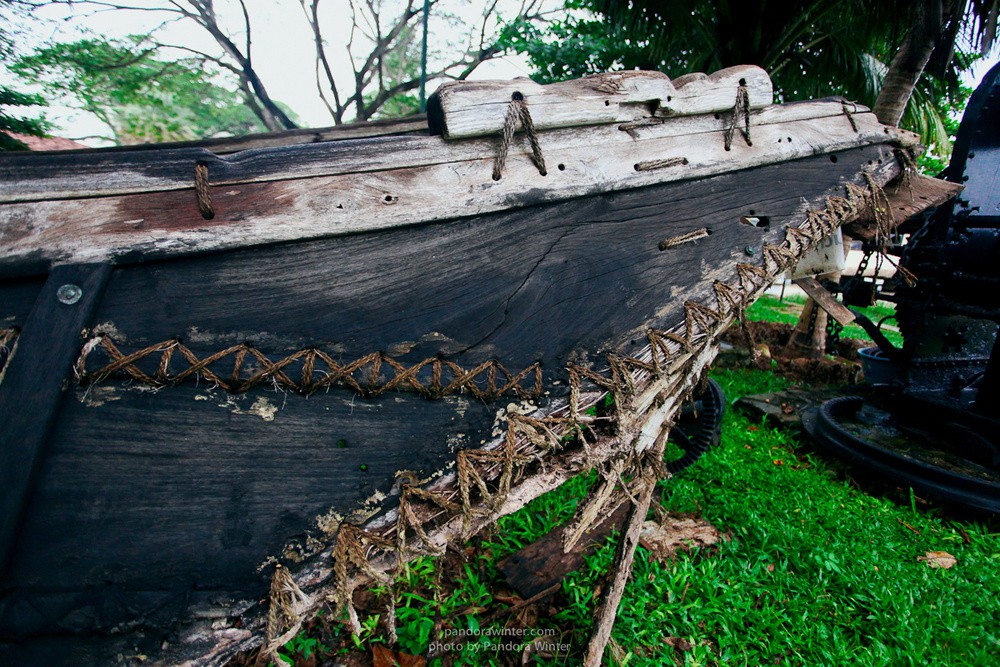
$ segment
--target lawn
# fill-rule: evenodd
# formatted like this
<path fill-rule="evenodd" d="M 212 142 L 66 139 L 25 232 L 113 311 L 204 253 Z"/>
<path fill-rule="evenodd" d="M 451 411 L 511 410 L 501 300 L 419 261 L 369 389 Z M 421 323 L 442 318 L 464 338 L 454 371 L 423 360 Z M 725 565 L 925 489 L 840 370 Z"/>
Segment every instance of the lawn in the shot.
<path fill-rule="evenodd" d="M 747 315 L 750 320 L 795 324 L 805 302 L 805 297 L 798 295 L 787 295 L 783 299 L 766 293 L 747 309 Z M 894 305 L 881 301 L 870 307 L 852 309 L 864 314 L 873 322 L 878 323 L 883 320 L 882 331 L 888 340 L 898 347 L 902 347 L 902 337 L 898 331 L 894 317 Z M 855 324 L 850 324 L 840 333 L 844 338 L 870 339 L 861 327 Z"/>

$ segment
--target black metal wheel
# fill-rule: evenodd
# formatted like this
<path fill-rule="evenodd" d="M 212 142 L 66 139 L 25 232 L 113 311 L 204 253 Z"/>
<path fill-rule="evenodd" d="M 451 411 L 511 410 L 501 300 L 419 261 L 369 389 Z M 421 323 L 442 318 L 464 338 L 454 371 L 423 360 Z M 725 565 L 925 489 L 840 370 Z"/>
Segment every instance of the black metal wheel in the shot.
<path fill-rule="evenodd" d="M 946 503 L 981 512 L 1000 515 L 1000 474 L 979 464 L 950 455 L 941 442 L 920 442 L 912 430 L 899 423 L 896 416 L 873 406 L 860 397 L 848 396 L 829 400 L 821 405 L 811 425 L 812 433 L 822 446 L 852 465 L 874 475 L 914 489 L 917 493 Z M 968 437 L 963 433 L 955 433 L 959 437 Z"/>
<path fill-rule="evenodd" d="M 707 450 L 719 444 L 721 436 L 721 423 L 725 408 L 725 400 L 722 388 L 713 380 L 709 379 L 704 390 L 685 404 L 678 420 L 670 432 L 665 459 L 667 470 L 672 474 L 678 473 L 689 467 Z"/>

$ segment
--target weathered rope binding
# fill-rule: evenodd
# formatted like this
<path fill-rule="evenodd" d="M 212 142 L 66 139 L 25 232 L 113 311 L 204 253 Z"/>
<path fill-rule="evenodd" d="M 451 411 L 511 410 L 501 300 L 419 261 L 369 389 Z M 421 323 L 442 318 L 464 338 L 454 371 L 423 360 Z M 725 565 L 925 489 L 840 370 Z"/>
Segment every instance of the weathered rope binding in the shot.
<path fill-rule="evenodd" d="M 469 370 L 442 357 L 431 357 L 409 366 L 381 352 L 374 352 L 342 365 L 329 354 L 315 347 L 305 348 L 275 361 L 247 343 L 229 347 L 201 358 L 179 340 L 173 339 L 154 344 L 127 354 L 122 352 L 109 335 L 97 335 L 86 342 L 74 367 L 76 378 L 83 386 L 98 384 L 112 377 L 125 377 L 148 387 L 159 388 L 200 379 L 231 393 L 243 393 L 258 385 L 267 384 L 306 395 L 335 386 L 345 387 L 364 397 L 372 397 L 391 391 L 414 391 L 428 398 L 439 398 L 465 391 L 483 401 L 509 395 L 524 399 L 540 397 L 543 390 L 542 364 L 536 363 L 516 373 L 509 370 L 498 360 L 488 360 Z M 232 365 L 229 374 L 212 369 L 231 359 Z M 99 356 L 105 362 L 97 368 L 88 369 Z"/>
<path fill-rule="evenodd" d="M 678 166 L 684 166 L 690 163 L 686 157 L 676 157 L 667 159 L 653 160 L 636 163 L 634 166 L 634 170 L 639 172 L 648 171 Z"/>
<path fill-rule="evenodd" d="M 750 132 L 750 105 L 748 88 L 745 81 L 741 79 L 737 89 L 737 93 L 730 124 L 726 132 L 724 146 L 726 152 L 731 150 L 732 142 L 741 114 L 743 118 L 744 127 L 740 130 L 748 147 L 753 145 Z"/>
<path fill-rule="evenodd" d="M 521 92 L 514 92 L 507 108 L 500 144 L 493 168 L 492 180 L 500 181 L 507 157 L 518 123 L 522 126 L 529 141 L 532 151 L 532 159 L 542 176 L 547 175 L 544 158 L 527 104 Z"/>
<path fill-rule="evenodd" d="M 842 112 L 847 118 L 854 132 L 858 134 L 859 129 L 855 120 L 852 114 L 857 113 L 857 104 L 846 100 L 841 100 L 842 108 Z M 848 104 L 852 107 L 849 111 Z"/>
<path fill-rule="evenodd" d="M 15 328 L 0 329 L 0 379 L 2 379 L 2 373 L 17 341 L 19 334 L 19 330 Z"/>
<path fill-rule="evenodd" d="M 197 205 L 203 218 L 207 220 L 213 219 L 215 216 L 209 184 L 208 173 L 208 166 L 203 162 L 197 162 L 195 166 L 195 185 Z"/>
<path fill-rule="evenodd" d="M 701 228 L 693 231 L 663 240 L 658 245 L 659 250 L 662 251 L 672 248 L 704 238 L 708 237 L 712 233 L 710 229 L 706 228 Z"/>
<path fill-rule="evenodd" d="M 648 453 L 660 451 L 658 447 L 637 452 L 637 404 L 656 380 L 680 389 L 698 354 L 708 349 L 734 319 L 741 319 L 748 304 L 806 252 L 845 221 L 853 219 L 877 203 L 882 189 L 870 178 L 864 188 L 849 184 L 843 197 L 828 197 L 824 210 L 809 210 L 799 227 L 787 227 L 781 244 L 765 244 L 761 264 L 738 263 L 733 281 L 713 283 L 714 304 L 685 302 L 684 323 L 668 331 L 647 330 L 647 346 L 634 356 L 608 355 L 604 371 L 574 365 L 567 367 L 570 387 L 568 404 L 545 418 L 508 414 L 506 433 L 495 449 L 459 450 L 453 481 L 422 489 L 408 488 L 402 495 L 395 517 L 370 530 L 343 522 L 332 551 L 332 594 L 326 598 L 337 619 L 345 615 L 352 632 L 360 632 L 360 622 L 352 601 L 353 591 L 365 580 L 386 584 L 411 556 L 442 553 L 449 539 L 463 539 L 473 532 L 475 522 L 497 517 L 517 481 L 546 466 L 547 457 L 569 451 L 584 451 L 568 474 L 578 474 L 594 466 L 601 469 L 600 479 L 567 532 L 567 541 L 584 532 L 620 492 L 634 503 L 651 478 L 663 478 L 663 470 L 648 459 Z M 589 416 L 585 411 L 608 395 L 614 400 L 614 414 L 606 417 Z M 614 439 L 614 449 L 603 458 L 590 455 L 601 437 Z M 277 641 L 268 630 L 267 647 Z M 462 530 L 448 532 L 457 520 Z M 283 605 L 280 598 L 271 605 Z"/>

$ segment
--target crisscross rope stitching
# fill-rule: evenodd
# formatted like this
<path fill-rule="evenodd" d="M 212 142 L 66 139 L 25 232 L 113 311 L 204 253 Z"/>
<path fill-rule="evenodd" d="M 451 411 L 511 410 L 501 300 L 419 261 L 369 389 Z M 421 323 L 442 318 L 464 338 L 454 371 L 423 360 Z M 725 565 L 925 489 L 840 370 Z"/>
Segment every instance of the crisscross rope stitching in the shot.
<path fill-rule="evenodd" d="M 234 345 L 200 358 L 178 339 L 166 340 L 129 353 L 122 351 L 110 335 L 97 335 L 86 342 L 74 367 L 78 382 L 83 386 L 98 384 L 112 377 L 123 377 L 146 386 L 157 388 L 175 385 L 185 381 L 203 380 L 230 393 L 243 393 L 263 383 L 307 395 L 334 386 L 346 387 L 363 397 L 373 397 L 391 391 L 413 391 L 428 398 L 438 398 L 462 392 L 466 392 L 485 402 L 508 394 L 520 398 L 538 398 L 543 392 L 542 366 L 539 362 L 517 372 L 511 371 L 498 360 L 489 360 L 469 369 L 441 357 L 431 357 L 409 366 L 382 352 L 374 352 L 345 363 L 338 362 L 333 356 L 315 347 L 308 347 L 273 361 L 261 351 L 246 343 Z"/>
<path fill-rule="evenodd" d="M 515 134 L 518 123 L 522 126 L 531 147 L 531 157 L 540 174 L 544 177 L 547 173 L 544 158 L 535 128 L 526 102 L 523 95 L 519 92 L 514 92 L 507 108 L 500 143 L 493 167 L 492 179 L 497 182 L 501 179 L 508 153 Z"/>
<path fill-rule="evenodd" d="M 574 459 L 562 458 L 563 464 L 576 466 L 568 474 L 574 475 L 600 466 L 599 484 L 573 524 L 567 539 L 583 533 L 594 518 L 601 515 L 615 485 L 629 490 L 636 485 L 623 479 L 640 471 L 647 478 L 652 468 L 630 448 L 635 436 L 629 425 L 636 423 L 637 399 L 654 386 L 681 387 L 698 352 L 707 349 L 779 275 L 844 222 L 855 218 L 879 199 L 880 187 L 869 180 L 864 188 L 848 184 L 845 196 L 827 198 L 825 209 L 808 211 L 801 225 L 786 228 L 782 243 L 765 245 L 760 264 L 737 263 L 733 280 L 714 282 L 712 303 L 685 302 L 683 323 L 669 330 L 646 330 L 647 345 L 634 356 L 607 354 L 603 370 L 575 365 L 567 366 L 570 391 L 567 404 L 544 417 L 508 414 L 505 435 L 491 448 L 458 450 L 454 475 L 419 489 L 406 488 L 393 518 L 368 529 L 345 522 L 340 525 L 332 551 L 332 594 L 325 599 L 338 619 L 345 615 L 353 633 L 362 630 L 352 601 L 354 590 L 366 580 L 388 584 L 412 556 L 442 553 L 450 541 L 468 538 L 478 524 L 497 518 L 516 483 L 553 465 L 551 455 L 580 451 L 583 455 Z M 592 456 L 594 445 L 602 438 L 612 437 L 616 444 L 612 451 Z M 611 414 L 600 416 L 590 409 L 603 404 L 608 396 L 614 405 Z M 274 646 L 274 634 L 282 629 L 268 630 L 267 646 Z"/>

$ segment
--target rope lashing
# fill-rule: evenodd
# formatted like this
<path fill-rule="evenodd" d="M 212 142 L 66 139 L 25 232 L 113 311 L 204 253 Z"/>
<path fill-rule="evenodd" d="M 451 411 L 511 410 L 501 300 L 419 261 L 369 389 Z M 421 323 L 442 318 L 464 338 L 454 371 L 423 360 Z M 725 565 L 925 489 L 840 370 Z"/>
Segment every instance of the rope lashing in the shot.
<path fill-rule="evenodd" d="M 209 186 L 208 173 L 208 165 L 202 162 L 198 162 L 195 166 L 195 185 L 197 204 L 202 217 L 207 220 L 213 219 L 215 215 Z"/>
<path fill-rule="evenodd" d="M 527 104 L 521 92 L 514 92 L 508 105 L 505 117 L 501 141 L 495 161 L 492 176 L 494 181 L 500 180 L 507 157 L 518 123 L 522 126 L 529 141 L 532 151 L 532 159 L 542 177 L 547 174 L 544 158 Z"/>
<path fill-rule="evenodd" d="M 748 146 L 753 146 L 750 131 L 750 108 L 749 93 L 745 80 L 741 79 L 738 87 L 730 124 L 726 132 L 724 146 L 726 151 L 731 151 L 732 141 L 739 122 L 740 114 L 743 118 L 744 126 L 741 131 Z"/>
<path fill-rule="evenodd" d="M 19 335 L 19 330 L 14 328 L 0 329 L 0 375 L 1 375 Z"/>
<path fill-rule="evenodd" d="M 843 114 L 847 117 L 854 132 L 858 134 L 859 129 L 855 120 L 852 114 L 857 112 L 857 104 L 843 100 L 841 100 Z M 849 104 L 853 107 L 850 111 L 848 108 Z"/>
<path fill-rule="evenodd" d="M 634 166 L 635 171 L 648 171 L 665 168 L 688 165 L 689 161 L 686 157 L 677 157 L 667 159 L 653 160 L 636 163 Z"/>
<path fill-rule="evenodd" d="M 689 232 L 663 240 L 658 245 L 659 250 L 663 251 L 672 248 L 707 237 L 712 233 L 710 229 L 706 228 L 701 228 L 696 230 Z"/>

